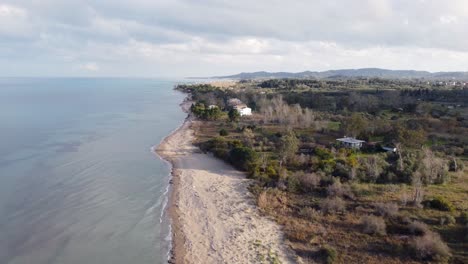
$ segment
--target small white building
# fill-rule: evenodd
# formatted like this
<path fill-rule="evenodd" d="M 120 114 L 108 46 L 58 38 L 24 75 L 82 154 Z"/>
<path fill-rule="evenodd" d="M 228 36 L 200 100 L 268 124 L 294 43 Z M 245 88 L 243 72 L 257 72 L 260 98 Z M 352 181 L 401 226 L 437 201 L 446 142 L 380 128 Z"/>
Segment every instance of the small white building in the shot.
<path fill-rule="evenodd" d="M 343 138 L 335 139 L 340 142 L 340 144 L 347 148 L 358 149 L 360 149 L 361 148 L 363 143 L 365 143 L 365 141 L 356 139 L 351 137 L 345 137 Z"/>
<path fill-rule="evenodd" d="M 219 107 L 216 105 L 210 105 L 209 104 L 208 109 L 212 109 L 217 108 Z"/>
<path fill-rule="evenodd" d="M 240 104 L 233 107 L 233 109 L 237 110 L 239 112 L 240 116 L 248 116 L 252 115 L 252 111 L 251 108 L 247 107 L 248 106 L 244 104 Z"/>

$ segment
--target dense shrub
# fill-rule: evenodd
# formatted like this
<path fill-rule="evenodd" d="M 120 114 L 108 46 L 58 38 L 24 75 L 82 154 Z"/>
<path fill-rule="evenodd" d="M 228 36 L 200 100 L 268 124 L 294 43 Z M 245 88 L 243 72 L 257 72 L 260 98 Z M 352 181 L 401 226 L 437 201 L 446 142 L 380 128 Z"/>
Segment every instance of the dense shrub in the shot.
<path fill-rule="evenodd" d="M 382 173 L 385 171 L 388 166 L 387 162 L 379 155 L 371 155 L 373 156 L 361 157 L 359 160 L 361 166 L 360 167 L 359 176 L 363 181 L 370 182 L 374 182 L 381 181 L 380 177 L 381 177 Z"/>
<path fill-rule="evenodd" d="M 453 211 L 456 209 L 455 208 L 451 202 L 440 196 L 436 196 L 430 200 L 423 201 L 423 205 L 426 207 L 438 210 L 445 211 Z"/>
<path fill-rule="evenodd" d="M 215 120 L 219 119 L 222 115 L 222 111 L 217 107 L 210 108 L 206 107 L 203 103 L 197 103 L 191 106 L 191 111 L 199 118 L 205 120 Z"/>
<path fill-rule="evenodd" d="M 335 198 L 327 198 L 322 201 L 320 205 L 320 207 L 323 213 L 326 214 L 342 212 L 345 210 L 345 206 L 346 204 L 342 199 L 338 197 L 333 197 Z"/>
<path fill-rule="evenodd" d="M 229 120 L 232 122 L 238 121 L 240 118 L 241 117 L 239 112 L 237 110 L 233 109 L 231 109 L 228 113 Z"/>
<path fill-rule="evenodd" d="M 219 132 L 220 136 L 228 136 L 229 134 L 227 130 L 223 128 L 223 130 L 222 128 Z"/>
<path fill-rule="evenodd" d="M 265 173 L 269 178 L 273 179 L 277 179 L 278 177 L 278 173 L 274 165 L 273 164 L 269 164 L 265 169 Z"/>
<path fill-rule="evenodd" d="M 306 174 L 299 175 L 299 177 L 298 178 L 301 185 L 301 188 L 305 191 L 311 191 L 317 187 L 320 183 L 321 178 L 320 174 L 314 173 L 304 173 Z"/>
<path fill-rule="evenodd" d="M 370 215 L 368 216 L 363 216 L 361 219 L 361 224 L 363 233 L 370 234 L 386 235 L 386 225 L 384 219 L 380 217 Z"/>
<path fill-rule="evenodd" d="M 316 147 L 314 151 L 316 156 L 323 160 L 328 160 L 333 158 L 333 154 L 327 149 L 322 147 Z"/>
<path fill-rule="evenodd" d="M 258 167 L 258 155 L 252 148 L 244 146 L 240 141 L 236 140 L 229 141 L 222 137 L 217 137 L 201 144 L 200 143 L 200 148 L 204 151 L 212 152 L 215 156 L 224 160 L 230 163 L 235 167 L 240 170 L 246 171 L 251 176 L 258 175 L 259 170 Z"/>
<path fill-rule="evenodd" d="M 339 181 L 335 181 L 332 185 L 328 186 L 327 191 L 327 195 L 330 197 L 343 197 L 347 198 L 354 199 L 354 195 L 349 185 L 345 184 L 343 184 Z"/>
<path fill-rule="evenodd" d="M 321 252 L 324 257 L 327 264 L 332 264 L 336 262 L 337 258 L 337 252 L 333 247 L 326 245 L 322 247 Z"/>
<path fill-rule="evenodd" d="M 399 208 L 397 204 L 393 203 L 376 203 L 375 202 L 374 207 L 379 215 L 389 217 L 393 217 L 397 215 L 398 214 L 398 210 Z"/>
<path fill-rule="evenodd" d="M 430 232 L 424 235 L 416 237 L 412 240 L 411 245 L 417 258 L 423 260 L 446 261 L 450 256 L 450 251 L 448 247 L 442 240 L 439 234 L 432 232 Z"/>
<path fill-rule="evenodd" d="M 409 224 L 408 223 L 408 228 L 411 234 L 418 235 L 416 236 L 421 236 L 426 234 L 430 232 L 429 227 L 424 223 L 418 221 L 414 221 Z"/>
<path fill-rule="evenodd" d="M 300 187 L 300 183 L 299 178 L 294 175 L 292 175 L 287 178 L 287 188 L 289 192 L 294 192 L 292 193 L 299 191 Z"/>
<path fill-rule="evenodd" d="M 258 156 L 256 152 L 252 149 L 248 147 L 244 147 L 240 146 L 242 147 L 236 147 L 231 150 L 229 154 L 230 155 L 229 160 L 234 166 L 242 170 L 247 171 L 251 171 L 256 164 L 258 160 Z"/>
<path fill-rule="evenodd" d="M 227 161 L 229 154 L 230 147 L 230 142 L 221 137 L 217 137 L 201 144 L 200 149 L 204 151 L 211 152 L 217 157 Z"/>
<path fill-rule="evenodd" d="M 330 197 L 342 197 L 343 195 L 344 189 L 343 191 L 342 183 L 339 181 L 335 181 L 332 185 L 328 186 L 327 191 L 327 195 Z"/>
<path fill-rule="evenodd" d="M 314 220 L 319 217 L 319 213 L 316 209 L 309 207 L 304 207 L 300 209 L 299 214 L 302 217 L 308 220 Z"/>
<path fill-rule="evenodd" d="M 334 170 L 332 174 L 337 177 L 341 178 L 342 179 L 350 180 L 354 178 L 354 172 L 353 168 L 352 168 L 346 164 L 341 160 L 338 161 L 340 162 L 337 162 Z"/>

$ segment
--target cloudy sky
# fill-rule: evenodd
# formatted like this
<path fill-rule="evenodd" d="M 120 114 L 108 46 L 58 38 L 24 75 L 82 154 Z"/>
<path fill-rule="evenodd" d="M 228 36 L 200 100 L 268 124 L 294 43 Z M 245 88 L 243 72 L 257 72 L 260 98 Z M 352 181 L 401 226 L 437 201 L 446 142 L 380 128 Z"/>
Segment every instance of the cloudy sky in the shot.
<path fill-rule="evenodd" d="M 460 0 L 254 0 L 32 0 L 0 0 L 0 76 L 205 76 L 236 73 L 244 71 L 295 71 L 371 67 L 398 69 L 413 69 L 435 71 L 468 71 L 468 0 Z"/>

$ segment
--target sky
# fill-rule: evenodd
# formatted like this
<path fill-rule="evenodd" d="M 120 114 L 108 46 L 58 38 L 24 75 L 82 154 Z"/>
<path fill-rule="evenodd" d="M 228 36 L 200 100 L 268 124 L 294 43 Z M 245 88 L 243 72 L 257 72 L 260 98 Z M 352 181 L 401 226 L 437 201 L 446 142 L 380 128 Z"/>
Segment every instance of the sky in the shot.
<path fill-rule="evenodd" d="M 20 0 L 0 0 L 0 76 L 110 76 L 133 77 L 168 77 L 211 76 L 256 71 L 281 71 L 298 72 L 308 70 L 317 71 L 337 69 L 376 67 L 391 69 L 409 69 L 435 71 L 468 71 L 468 0 L 254 0 Z"/>

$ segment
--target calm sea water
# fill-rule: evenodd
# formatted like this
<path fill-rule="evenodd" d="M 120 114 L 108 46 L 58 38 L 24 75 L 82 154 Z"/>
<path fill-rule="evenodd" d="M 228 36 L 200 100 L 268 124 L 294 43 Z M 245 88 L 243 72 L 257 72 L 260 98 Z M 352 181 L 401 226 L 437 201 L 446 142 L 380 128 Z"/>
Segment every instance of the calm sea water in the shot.
<path fill-rule="evenodd" d="M 183 95 L 172 90 L 174 81 L 143 79 L 0 79 L 0 264 L 39 264 L 44 263 L 85 264 L 126 264 L 165 263 L 170 246 L 169 223 L 164 213 L 169 179 L 169 165 L 157 158 L 150 149 L 182 123 L 184 116 L 178 105 L 183 100 Z"/>

